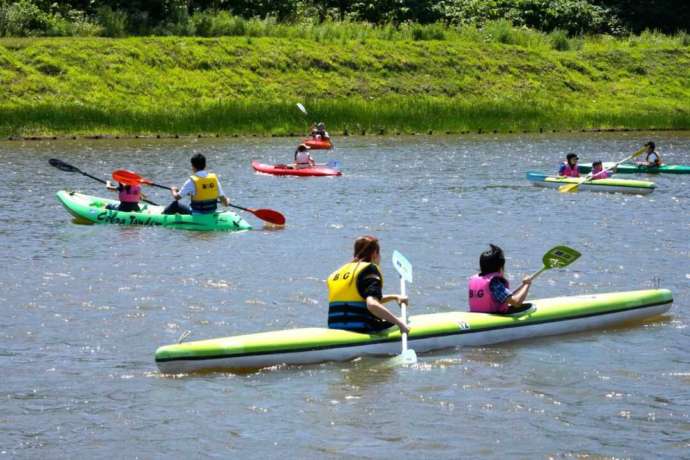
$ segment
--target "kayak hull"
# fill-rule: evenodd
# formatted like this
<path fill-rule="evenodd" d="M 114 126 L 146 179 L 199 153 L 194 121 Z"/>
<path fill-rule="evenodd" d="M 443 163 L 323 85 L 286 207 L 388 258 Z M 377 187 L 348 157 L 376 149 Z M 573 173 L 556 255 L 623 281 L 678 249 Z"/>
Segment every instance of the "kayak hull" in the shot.
<path fill-rule="evenodd" d="M 451 312 L 410 316 L 411 329 L 408 339 L 410 347 L 418 353 L 463 346 L 482 346 L 531 338 L 571 333 L 601 328 L 660 315 L 669 310 L 673 300 L 671 291 L 663 289 L 645 290 L 533 300 L 530 310 L 512 315 L 499 315 L 464 312 Z M 162 346 L 156 351 L 155 360 L 162 373 L 186 373 L 191 372 L 254 369 L 285 364 L 291 365 L 310 364 L 328 361 L 345 361 L 366 355 L 387 356 L 399 354 L 401 349 L 399 329 L 393 327 L 379 334 L 364 334 L 324 328 L 307 328 L 275 331 Z"/>
<path fill-rule="evenodd" d="M 609 178 L 589 181 L 579 186 L 577 190 L 586 191 L 633 194 L 638 195 L 645 195 L 653 192 L 655 188 L 655 183 L 647 181 Z M 537 172 L 527 172 L 527 179 L 535 186 L 550 188 L 558 188 L 563 185 L 579 183 L 581 179 L 569 177 L 550 176 Z"/>
<path fill-rule="evenodd" d="M 58 200 L 75 219 L 77 223 L 86 224 L 114 224 L 132 226 L 157 226 L 178 229 L 200 231 L 234 231 L 251 230 L 251 225 L 234 212 L 230 211 L 218 212 L 206 215 L 168 215 L 162 214 L 164 207 L 141 203 L 141 212 L 124 212 L 106 209 L 105 206 L 109 204 L 118 204 L 118 201 L 82 194 L 77 192 L 59 191 L 56 195 Z"/>
<path fill-rule="evenodd" d="M 289 167 L 286 165 L 270 165 L 261 163 L 256 161 L 252 161 L 252 168 L 259 173 L 282 176 L 300 176 L 304 177 L 327 176 L 340 176 L 342 175 L 341 171 L 325 166 L 317 166 L 306 168 L 297 169 Z"/>
<path fill-rule="evenodd" d="M 670 174 L 690 174 L 690 165 L 668 165 L 664 164 L 659 167 L 652 167 L 640 164 L 634 164 L 626 163 L 618 166 L 616 172 L 618 174 L 633 174 L 637 173 L 642 174 L 657 174 L 661 173 Z M 578 168 L 581 173 L 590 173 L 592 168 L 592 163 L 585 163 L 583 164 L 579 164 Z M 613 167 L 615 163 L 603 162 L 603 168 Z"/>
<path fill-rule="evenodd" d="M 309 138 L 302 142 L 309 147 L 314 150 L 322 150 L 320 149 L 326 150 L 330 149 L 334 146 L 331 141 L 313 139 Z"/>

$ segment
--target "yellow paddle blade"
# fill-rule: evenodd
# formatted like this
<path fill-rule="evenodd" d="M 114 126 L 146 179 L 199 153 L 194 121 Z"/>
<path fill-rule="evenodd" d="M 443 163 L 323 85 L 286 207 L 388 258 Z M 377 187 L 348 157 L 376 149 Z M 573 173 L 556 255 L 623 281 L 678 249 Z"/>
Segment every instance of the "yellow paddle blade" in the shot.
<path fill-rule="evenodd" d="M 574 183 L 563 185 L 558 188 L 558 191 L 563 193 L 576 192 L 578 191 L 578 188 L 580 184 L 585 181 L 581 181 L 583 182 Z"/>

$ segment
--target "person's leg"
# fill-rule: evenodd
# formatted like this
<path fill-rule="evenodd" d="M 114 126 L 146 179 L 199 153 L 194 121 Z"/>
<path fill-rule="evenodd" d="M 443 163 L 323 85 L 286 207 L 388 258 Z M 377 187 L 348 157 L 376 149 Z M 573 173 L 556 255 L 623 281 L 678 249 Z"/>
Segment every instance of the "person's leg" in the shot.
<path fill-rule="evenodd" d="M 116 208 L 120 211 L 125 212 L 136 212 L 140 211 L 140 209 L 138 203 L 121 202 L 119 206 Z"/>
<path fill-rule="evenodd" d="M 171 203 L 164 209 L 163 214 L 191 214 L 191 209 L 185 205 L 181 204 L 176 200 Z"/>

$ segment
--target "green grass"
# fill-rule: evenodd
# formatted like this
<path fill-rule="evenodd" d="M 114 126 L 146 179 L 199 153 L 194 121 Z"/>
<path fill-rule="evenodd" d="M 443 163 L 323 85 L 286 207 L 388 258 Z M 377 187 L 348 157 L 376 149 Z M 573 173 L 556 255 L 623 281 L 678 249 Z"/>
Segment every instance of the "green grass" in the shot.
<path fill-rule="evenodd" d="M 322 29 L 321 38 L 271 37 L 246 37 L 201 38 L 155 37 L 116 39 L 98 38 L 0 39 L 0 135 L 131 134 L 284 134 L 304 132 L 309 121 L 326 120 L 330 132 L 441 132 L 603 128 L 690 128 L 690 84 L 686 75 L 690 64 L 690 47 L 686 35 L 671 37 L 652 33 L 618 39 L 609 37 L 569 38 L 558 32 L 549 35 L 496 23 L 479 29 L 446 30 L 441 40 L 419 40 L 399 38 L 369 38 L 383 31 L 362 33 L 362 38 L 350 39 L 357 29 L 350 25 L 336 33 Z M 305 118 L 294 105 L 301 100 L 311 112 Z"/>

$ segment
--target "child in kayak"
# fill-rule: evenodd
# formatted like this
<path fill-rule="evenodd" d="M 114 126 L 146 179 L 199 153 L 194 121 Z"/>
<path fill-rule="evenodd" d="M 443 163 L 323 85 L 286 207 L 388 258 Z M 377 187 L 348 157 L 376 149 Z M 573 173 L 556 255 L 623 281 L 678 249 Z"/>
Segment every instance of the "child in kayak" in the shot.
<path fill-rule="evenodd" d="M 380 250 L 378 239 L 372 236 L 363 236 L 356 239 L 354 246 L 354 259 L 341 267 L 330 275 L 327 280 L 329 299 L 328 328 L 339 329 L 362 333 L 375 333 L 396 325 L 400 328 L 401 332 L 409 332 L 409 328 L 404 321 L 391 313 L 383 304 L 393 300 L 399 303 L 407 302 L 407 297 L 400 295 L 382 295 L 383 277 L 379 268 L 380 260 Z"/>
<path fill-rule="evenodd" d="M 214 213 L 217 208 L 217 202 L 220 200 L 226 207 L 230 204 L 229 200 L 225 195 L 217 176 L 213 173 L 206 171 L 206 158 L 201 154 L 195 154 L 191 159 L 191 163 L 193 174 L 183 185 L 179 190 L 175 187 L 171 187 L 171 194 L 175 200 L 163 210 L 163 214 L 207 214 Z M 179 200 L 188 195 L 191 197 L 190 207 L 179 203 Z"/>
<path fill-rule="evenodd" d="M 295 167 L 296 169 L 300 169 L 312 167 L 315 165 L 315 162 L 311 155 L 309 151 L 311 148 L 304 144 L 300 144 L 297 148 L 294 155 Z"/>
<path fill-rule="evenodd" d="M 598 160 L 592 163 L 591 176 L 592 180 L 605 179 L 610 178 L 614 172 L 615 173 L 616 169 L 615 167 L 609 170 L 605 170 L 603 167 L 602 161 Z"/>
<path fill-rule="evenodd" d="M 471 312 L 490 313 L 512 313 L 520 310 L 527 296 L 532 280 L 530 276 L 524 277 L 521 285 L 512 293 L 509 289 L 509 283 L 504 276 L 505 259 L 502 249 L 496 245 L 490 244 L 490 249 L 480 254 L 480 273 L 471 277 L 469 281 L 469 306 Z"/>
<path fill-rule="evenodd" d="M 120 183 L 115 187 L 109 180 L 105 182 L 107 190 L 118 192 L 118 198 L 120 202 L 118 205 L 112 204 L 106 205 L 106 209 L 115 210 L 123 212 L 136 212 L 140 211 L 139 203 L 143 196 L 140 185 L 131 185 Z"/>
<path fill-rule="evenodd" d="M 577 162 L 580 158 L 574 153 L 568 153 L 566 157 L 566 162 L 562 163 L 560 166 L 558 174 L 559 176 L 572 177 L 580 177 Z"/>

